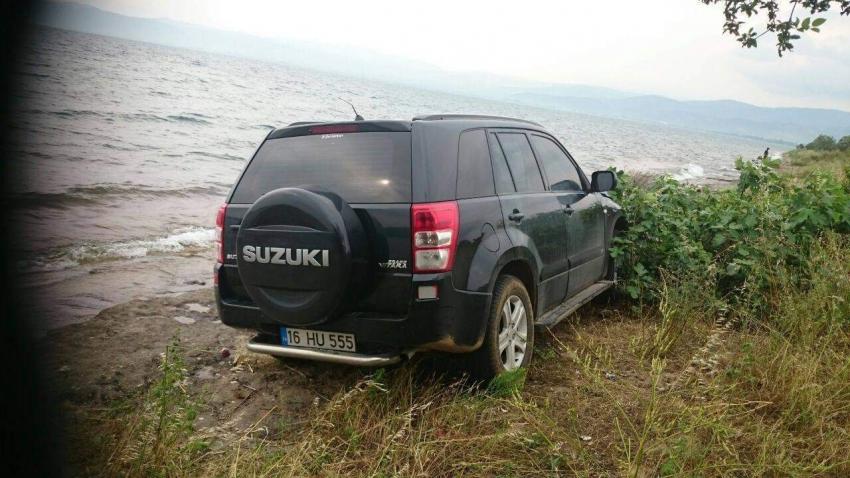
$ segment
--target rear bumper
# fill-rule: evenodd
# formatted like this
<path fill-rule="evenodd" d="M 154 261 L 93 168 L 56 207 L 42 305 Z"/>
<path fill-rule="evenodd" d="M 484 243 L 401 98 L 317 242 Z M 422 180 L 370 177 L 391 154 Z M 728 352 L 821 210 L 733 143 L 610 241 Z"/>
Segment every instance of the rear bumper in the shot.
<path fill-rule="evenodd" d="M 483 340 L 491 294 L 455 290 L 449 274 L 418 274 L 413 276 L 413 285 L 407 315 L 389 316 L 364 312 L 354 312 L 321 324 L 301 328 L 348 333 L 355 334 L 358 352 L 372 356 L 392 356 L 416 350 L 435 350 L 449 352 L 468 352 L 477 349 Z M 252 329 L 260 332 L 263 343 L 282 349 L 291 350 L 279 345 L 279 328 L 284 325 L 265 317 L 257 307 L 250 303 L 229 301 L 221 297 L 220 290 L 216 287 L 216 299 L 221 320 L 224 324 L 234 327 Z M 440 298 L 433 300 L 416 300 L 415 295 L 419 285 L 438 285 Z M 268 348 L 256 346 L 274 354 Z"/>
<path fill-rule="evenodd" d="M 250 340 L 246 348 L 252 352 L 266 354 L 281 357 L 302 359 L 342 364 L 354 366 L 371 367 L 378 367 L 390 365 L 397 363 L 401 360 L 401 355 L 365 355 L 337 352 L 324 351 L 301 348 L 287 347 L 263 341 L 261 337 Z"/>

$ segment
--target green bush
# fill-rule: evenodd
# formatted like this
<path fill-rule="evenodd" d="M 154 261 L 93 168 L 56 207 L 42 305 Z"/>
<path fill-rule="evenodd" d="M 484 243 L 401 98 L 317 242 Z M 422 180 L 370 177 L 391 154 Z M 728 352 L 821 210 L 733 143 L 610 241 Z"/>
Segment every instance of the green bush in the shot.
<path fill-rule="evenodd" d="M 813 150 L 817 150 L 826 151 L 833 150 L 837 148 L 836 142 L 834 138 L 830 136 L 826 135 L 820 135 L 805 147 L 808 149 Z"/>
<path fill-rule="evenodd" d="M 749 162 L 739 158 L 735 165 L 741 176 L 736 189 L 713 190 L 680 183 L 667 177 L 661 177 L 644 186 L 637 185 L 628 174 L 618 170 L 620 185 L 614 192 L 615 199 L 621 204 L 630 228 L 615 239 L 611 252 L 620 266 L 621 287 L 631 298 L 644 302 L 656 302 L 662 270 L 674 276 L 702 277 L 704 282 L 713 283 L 718 297 L 760 305 L 764 300 L 759 294 L 765 290 L 771 275 L 765 264 L 794 268 L 799 271 L 798 280 L 804 281 L 811 244 L 825 231 L 850 232 L 850 180 L 840 181 L 829 173 L 815 172 L 798 181 L 777 173 L 778 161 L 764 160 Z"/>
<path fill-rule="evenodd" d="M 850 150 L 850 135 L 846 135 L 848 136 L 843 136 L 837 143 L 837 148 L 843 151 L 847 151 Z"/>

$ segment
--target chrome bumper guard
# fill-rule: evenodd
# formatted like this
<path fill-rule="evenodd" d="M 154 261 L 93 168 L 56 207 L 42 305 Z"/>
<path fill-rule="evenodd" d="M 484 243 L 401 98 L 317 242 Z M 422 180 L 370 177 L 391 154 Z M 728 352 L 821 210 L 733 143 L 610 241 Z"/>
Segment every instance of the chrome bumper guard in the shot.
<path fill-rule="evenodd" d="M 372 356 L 341 352 L 323 351 L 312 349 L 290 347 L 286 347 L 279 345 L 260 342 L 255 339 L 249 341 L 247 345 L 247 349 L 252 352 L 271 355 L 279 357 L 293 358 L 326 362 L 343 364 L 364 367 L 377 367 L 389 365 L 397 363 L 401 360 L 401 356 L 397 355 L 389 356 Z"/>

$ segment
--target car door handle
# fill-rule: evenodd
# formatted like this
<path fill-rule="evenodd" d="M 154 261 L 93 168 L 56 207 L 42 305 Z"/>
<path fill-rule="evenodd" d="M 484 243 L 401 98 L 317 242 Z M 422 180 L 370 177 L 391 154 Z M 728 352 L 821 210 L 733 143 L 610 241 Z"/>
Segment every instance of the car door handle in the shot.
<path fill-rule="evenodd" d="M 519 223 L 524 218 L 524 214 L 520 213 L 519 209 L 514 209 L 513 211 L 508 217 L 509 220 Z"/>

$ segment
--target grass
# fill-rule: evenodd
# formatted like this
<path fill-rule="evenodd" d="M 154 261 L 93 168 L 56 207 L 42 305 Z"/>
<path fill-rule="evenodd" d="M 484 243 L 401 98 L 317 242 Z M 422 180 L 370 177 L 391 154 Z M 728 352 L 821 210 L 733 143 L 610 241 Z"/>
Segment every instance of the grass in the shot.
<path fill-rule="evenodd" d="M 772 243 L 773 237 L 741 234 L 738 243 L 716 241 L 714 232 L 704 241 L 688 238 L 667 248 L 687 267 L 642 267 L 637 298 L 611 303 L 595 302 L 555 329 L 538 333 L 537 358 L 529 369 L 507 374 L 480 388 L 461 381 L 425 375 L 414 365 L 375 371 L 310 410 L 307 419 L 281 436 L 263 437 L 250 431 L 219 446 L 196 437 L 194 418 L 202 400 L 185 388 L 180 346 L 175 342 L 164 354 L 158 380 L 151 388 L 106 410 L 90 411 L 82 419 L 86 432 L 74 437 L 82 457 L 76 471 L 88 475 L 158 476 L 820 476 L 850 476 L 850 457 L 846 451 L 850 436 L 850 234 L 826 228 L 794 229 L 774 221 L 784 218 L 763 204 L 748 209 L 747 201 L 773 202 L 776 194 L 841 194 L 837 186 L 812 188 L 804 181 L 817 169 L 837 170 L 847 158 L 793 154 L 781 171 L 805 183 L 772 192 L 770 172 L 744 178 L 767 191 L 758 196 L 749 192 L 679 190 L 666 182 L 653 198 L 635 189 L 632 193 L 662 209 L 666 201 L 686 210 L 691 201 L 699 201 L 704 218 L 734 207 L 758 219 L 751 228 L 807 235 L 807 239 Z M 781 255 L 747 252 L 746 274 L 729 268 L 731 251 L 781 249 Z M 678 224 L 664 239 L 672 242 L 688 232 L 690 224 Z M 253 428 L 261 428 L 266 417 L 259 417 Z M 648 180 L 639 188 L 653 188 Z"/>
<path fill-rule="evenodd" d="M 801 289 L 790 276 L 793 271 L 775 270 L 769 311 L 762 317 L 749 317 L 750 323 L 731 335 L 713 375 L 700 382 L 686 384 L 680 393 L 671 398 L 658 420 L 659 427 L 649 451 L 651 468 L 663 474 L 733 475 L 762 476 L 789 475 L 823 475 L 846 476 L 850 471 L 845 443 L 850 432 L 850 318 L 850 244 L 845 236 L 829 235 L 815 246 L 812 260 L 813 272 L 806 287 Z"/>
<path fill-rule="evenodd" d="M 781 170 L 786 173 L 797 177 L 804 176 L 816 171 L 823 172 L 827 172 L 834 175 L 839 178 L 847 177 L 847 171 L 850 166 L 850 149 L 844 150 L 821 151 L 804 149 L 798 149 L 787 152 L 784 156 Z"/>

